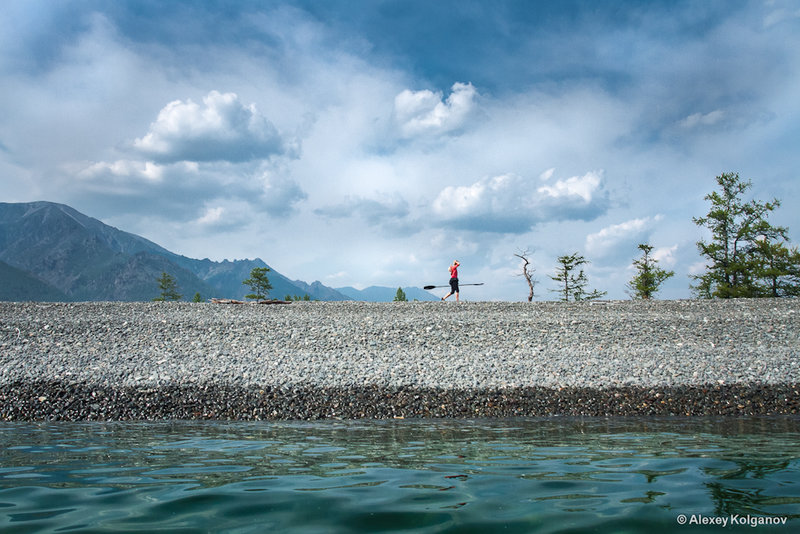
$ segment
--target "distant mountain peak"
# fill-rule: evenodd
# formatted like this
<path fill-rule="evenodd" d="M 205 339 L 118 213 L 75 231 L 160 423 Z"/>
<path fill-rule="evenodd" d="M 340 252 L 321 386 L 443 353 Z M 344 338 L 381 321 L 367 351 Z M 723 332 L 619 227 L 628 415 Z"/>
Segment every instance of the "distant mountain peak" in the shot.
<path fill-rule="evenodd" d="M 120 230 L 79 212 L 70 206 L 46 201 L 23 203 L 0 203 L 0 261 L 5 265 L 0 272 L 0 300 L 124 300 L 150 300 L 158 295 L 157 279 L 163 271 L 177 278 L 180 293 L 188 300 L 197 292 L 205 299 L 213 297 L 243 298 L 249 289 L 241 283 L 254 267 L 269 266 L 261 259 L 211 261 L 194 259 L 176 254 L 140 236 Z M 277 298 L 308 293 L 314 300 L 345 300 L 345 296 L 321 284 L 300 288 L 279 272 L 272 269 L 268 276 L 273 287 L 271 294 Z M 28 285 L 25 292 L 11 291 L 6 282 Z"/>

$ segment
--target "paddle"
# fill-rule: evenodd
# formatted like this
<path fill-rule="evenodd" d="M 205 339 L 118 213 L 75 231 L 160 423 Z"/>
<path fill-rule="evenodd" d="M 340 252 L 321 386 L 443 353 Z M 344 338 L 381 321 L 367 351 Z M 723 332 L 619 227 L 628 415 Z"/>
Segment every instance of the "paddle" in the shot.
<path fill-rule="evenodd" d="M 444 286 L 426 285 L 428 286 L 424 286 L 424 290 L 428 290 L 436 288 L 444 288 L 451 287 L 448 285 Z M 459 286 L 477 286 L 484 285 L 484 283 L 470 283 L 466 284 L 459 284 Z"/>

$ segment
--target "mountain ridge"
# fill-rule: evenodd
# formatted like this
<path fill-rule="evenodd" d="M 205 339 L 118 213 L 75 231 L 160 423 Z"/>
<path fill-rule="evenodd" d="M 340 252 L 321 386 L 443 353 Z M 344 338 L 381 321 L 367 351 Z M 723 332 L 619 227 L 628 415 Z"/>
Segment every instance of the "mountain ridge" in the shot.
<path fill-rule="evenodd" d="M 242 283 L 254 267 L 269 267 L 261 258 L 218 262 L 207 259 L 200 260 L 179 255 L 143 237 L 118 229 L 86 215 L 67 205 L 44 201 L 25 203 L 0 203 L 0 262 L 4 262 L 0 274 L 0 300 L 102 300 L 143 301 L 150 300 L 159 294 L 157 279 L 163 271 L 175 277 L 184 299 L 189 300 L 197 292 L 202 298 L 221 297 L 242 299 L 249 291 Z M 302 295 L 308 292 L 307 287 L 300 288 L 279 272 L 270 269 L 269 279 L 273 287 L 271 294 L 279 298 L 289 295 Z M 319 284 L 318 289 L 330 299 L 347 300 L 347 297 Z M 310 298 L 322 300 L 322 296 L 312 292 Z M 26 291 L 20 291 L 20 284 L 24 285 L 28 284 Z"/>
<path fill-rule="evenodd" d="M 207 258 L 197 259 L 177 254 L 141 236 L 110 226 L 67 205 L 45 201 L 22 203 L 0 203 L 0 301 L 18 300 L 37 301 L 148 301 L 159 295 L 157 279 L 164 271 L 174 277 L 184 300 L 190 300 L 198 292 L 204 300 L 212 297 L 242 299 L 251 291 L 241 282 L 249 277 L 253 268 L 265 267 L 271 270 L 266 274 L 273 288 L 269 294 L 274 298 L 302 298 L 307 295 L 312 300 L 338 301 L 353 300 L 376 302 L 393 301 L 397 288 L 373 286 L 360 290 L 353 288 L 331 288 L 318 281 L 307 283 L 301 280 L 292 280 L 271 267 L 260 258 L 250 259 L 214 261 Z M 438 300 L 435 296 L 419 288 L 404 287 L 408 300 Z"/>

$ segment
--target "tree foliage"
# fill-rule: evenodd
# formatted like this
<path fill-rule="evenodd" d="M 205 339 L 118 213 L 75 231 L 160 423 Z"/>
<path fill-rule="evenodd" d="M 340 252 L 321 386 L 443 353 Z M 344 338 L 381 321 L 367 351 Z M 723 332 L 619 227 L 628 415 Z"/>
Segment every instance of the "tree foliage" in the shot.
<path fill-rule="evenodd" d="M 161 294 L 153 299 L 153 301 L 176 301 L 181 299 L 182 295 L 177 292 L 178 287 L 176 279 L 166 272 L 162 272 L 161 276 L 157 280 Z"/>
<path fill-rule="evenodd" d="M 667 271 L 657 266 L 658 261 L 650 256 L 653 247 L 648 244 L 639 244 L 638 247 L 642 252 L 642 257 L 634 261 L 633 264 L 637 271 L 636 275 L 629 283 L 629 293 L 635 299 L 650 299 L 659 289 L 663 282 L 674 275 L 674 271 Z"/>
<path fill-rule="evenodd" d="M 249 286 L 252 293 L 245 296 L 246 299 L 263 300 L 267 298 L 268 294 L 272 287 L 266 274 L 270 269 L 266 267 L 256 267 L 251 270 L 250 278 L 244 280 L 241 284 Z"/>
<path fill-rule="evenodd" d="M 201 294 L 198 292 L 196 292 L 192 299 L 192 302 L 195 303 L 201 303 L 203 300 Z"/>
<path fill-rule="evenodd" d="M 704 197 L 712 204 L 707 216 L 692 218 L 696 225 L 706 227 L 711 233 L 711 241 L 701 240 L 697 242 L 698 250 L 707 260 L 707 271 L 701 275 L 693 276 L 697 283 L 692 288 L 696 295 L 702 298 L 722 298 L 782 296 L 796 296 L 800 287 L 800 256 L 796 248 L 787 249 L 788 231 L 785 227 L 773 226 L 766 220 L 769 214 L 781 205 L 777 198 L 769 202 L 745 201 L 742 197 L 752 186 L 752 182 L 742 180 L 737 173 L 725 173 L 715 178 L 720 189 Z"/>
<path fill-rule="evenodd" d="M 596 290 L 587 293 L 586 288 L 588 281 L 582 266 L 590 262 L 577 252 L 570 255 L 565 255 L 558 258 L 559 265 L 556 276 L 549 277 L 560 284 L 560 288 L 551 291 L 559 294 L 561 302 L 594 300 L 600 298 L 607 293 Z M 578 268 L 578 274 L 573 273 Z"/>
<path fill-rule="evenodd" d="M 784 243 L 771 242 L 767 239 L 763 239 L 756 242 L 755 267 L 755 276 L 759 283 L 758 288 L 760 296 L 771 297 L 795 297 L 800 296 L 800 252 L 797 247 L 788 248 Z"/>
<path fill-rule="evenodd" d="M 401 287 L 398 287 L 396 294 L 393 300 L 395 302 L 406 302 L 407 298 L 405 292 L 403 291 Z"/>

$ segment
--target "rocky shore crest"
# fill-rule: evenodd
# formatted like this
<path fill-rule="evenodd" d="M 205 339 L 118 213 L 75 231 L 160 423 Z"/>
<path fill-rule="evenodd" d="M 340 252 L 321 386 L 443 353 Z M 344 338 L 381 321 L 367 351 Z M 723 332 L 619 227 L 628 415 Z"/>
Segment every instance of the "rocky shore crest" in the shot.
<path fill-rule="evenodd" d="M 338 418 L 491 417 L 570 415 L 756 415 L 800 413 L 800 300 L 628 301 L 504 303 L 485 302 L 439 303 L 296 302 L 286 306 L 167 303 L 0 303 L 0 420 L 297 419 Z"/>

